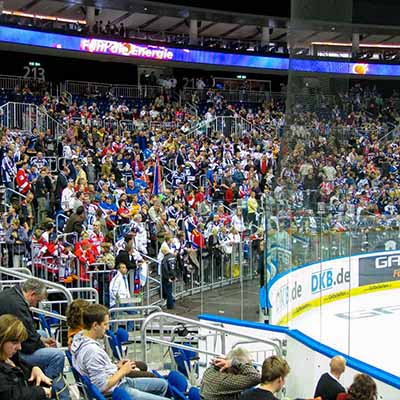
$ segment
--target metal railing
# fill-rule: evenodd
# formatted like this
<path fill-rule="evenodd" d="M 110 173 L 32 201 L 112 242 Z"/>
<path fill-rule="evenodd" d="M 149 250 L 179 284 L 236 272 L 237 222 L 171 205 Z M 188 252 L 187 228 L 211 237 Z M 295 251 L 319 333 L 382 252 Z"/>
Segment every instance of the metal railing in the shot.
<path fill-rule="evenodd" d="M 34 104 L 12 102 L 8 102 L 0 107 L 1 113 L 1 125 L 10 129 L 18 129 L 27 132 L 32 133 L 35 128 L 43 132 L 50 131 L 52 138 L 58 142 L 65 133 L 65 127 L 49 115 L 40 107 Z"/>
<path fill-rule="evenodd" d="M 44 284 L 47 288 L 52 289 L 52 293 L 56 292 L 64 294 L 66 299 L 68 305 L 74 300 L 69 290 L 63 286 L 59 284 L 42 279 L 38 278 L 35 278 Z M 17 278 L 24 281 L 28 279 L 32 278 L 32 276 L 28 274 L 23 273 L 13 269 L 2 267 L 0 267 L 0 276 L 5 275 Z M 2 281 L 0 278 L 0 286 Z"/>
<path fill-rule="evenodd" d="M 23 199 L 26 199 L 26 196 L 19 192 L 13 189 L 7 187 L 5 191 L 5 192 L 4 196 L 5 200 L 9 199 L 11 202 L 11 198 L 13 197 L 13 194 L 18 196 L 19 197 Z M 5 201 L 4 203 L 6 207 L 10 207 L 10 203 L 6 201 Z M 9 196 L 6 194 L 10 192 L 11 193 Z"/>
<path fill-rule="evenodd" d="M 68 92 L 73 95 L 83 96 L 88 95 L 113 96 L 121 98 L 137 98 L 150 99 L 158 96 L 162 94 L 170 95 L 172 89 L 167 89 L 161 86 L 139 85 L 118 84 L 114 84 L 94 82 L 66 80 L 62 85 L 62 90 Z"/>
<path fill-rule="evenodd" d="M 161 312 L 156 312 L 148 316 L 143 322 L 141 329 L 141 340 L 143 361 L 147 362 L 149 354 L 152 354 L 151 344 L 153 343 L 169 348 L 174 347 L 198 353 L 201 355 L 215 357 L 227 354 L 226 342 L 223 336 L 233 336 L 237 338 L 254 341 L 254 337 L 246 334 L 238 333 L 222 327 L 179 316 Z M 203 341 L 205 349 L 200 346 L 196 348 L 182 344 L 176 343 L 163 339 L 165 337 L 163 329 L 169 322 L 178 325 L 188 325 L 192 328 L 203 329 L 207 331 L 207 336 L 221 336 L 220 351 L 210 351 L 207 346 L 207 340 Z M 269 346 L 276 355 L 282 356 L 283 352 L 281 343 L 275 340 L 263 339 L 259 339 L 257 343 Z M 160 325 L 160 338 L 147 335 L 148 326 Z"/>
<path fill-rule="evenodd" d="M 270 99 L 270 91 L 253 91 L 244 89 L 242 90 L 224 90 L 212 89 L 213 93 L 217 93 L 221 94 L 226 101 L 230 103 L 236 102 L 255 103 L 262 103 Z M 182 91 L 182 97 L 185 102 L 191 102 L 194 96 L 198 97 L 199 100 L 203 102 L 207 100 L 207 92 L 211 89 L 184 88 Z"/>
<path fill-rule="evenodd" d="M 0 88 L 7 91 L 15 90 L 18 86 L 21 92 L 25 85 L 27 85 L 29 89 L 33 89 L 35 92 L 34 87 L 44 82 L 42 79 L 28 78 L 22 76 L 6 75 L 0 75 Z"/>
<path fill-rule="evenodd" d="M 225 135 L 231 135 L 240 137 L 244 134 L 250 133 L 254 131 L 261 133 L 265 132 L 263 129 L 240 116 L 218 116 L 210 120 L 203 121 L 197 124 L 190 129 L 185 135 L 189 138 L 203 136 L 209 136 L 215 132 L 219 132 Z"/>

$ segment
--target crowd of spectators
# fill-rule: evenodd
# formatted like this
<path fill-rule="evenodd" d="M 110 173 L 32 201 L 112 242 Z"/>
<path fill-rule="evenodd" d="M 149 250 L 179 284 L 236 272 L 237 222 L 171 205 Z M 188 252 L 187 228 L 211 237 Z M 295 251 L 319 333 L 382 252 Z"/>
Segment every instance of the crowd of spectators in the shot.
<path fill-rule="evenodd" d="M 208 273 L 201 279 L 221 279 L 232 262 L 244 242 L 250 242 L 262 271 L 263 267 L 263 213 L 268 206 L 303 231 L 320 229 L 311 223 L 308 228 L 295 216 L 307 214 L 311 220 L 320 202 L 326 204 L 329 229 L 345 231 L 353 225 L 362 224 L 364 216 L 373 215 L 375 224 L 391 225 L 399 222 L 398 170 L 400 149 L 396 135 L 383 138 L 385 126 L 399 122 L 395 96 L 385 101 L 373 90 L 356 86 L 348 93 L 338 95 L 332 108 L 330 97 L 318 95 L 318 105 L 300 104 L 292 116 L 279 100 L 259 105 L 228 104 L 218 90 L 209 89 L 205 114 L 199 117 L 207 122 L 205 130 L 188 129 L 191 114 L 162 95 L 142 107 L 140 112 L 109 96 L 102 106 L 104 113 L 97 105 L 98 98 L 86 98 L 72 102 L 65 96 L 55 99 L 45 95 L 40 106 L 66 127 L 65 135 L 57 140 L 51 130 L 26 132 L 3 127 L 0 140 L 1 179 L 5 189 L 4 200 L 8 207 L 2 219 L 10 267 L 26 265 L 28 260 L 36 271 L 47 270 L 47 278 L 71 285 L 90 281 L 88 272 L 102 265 L 112 276 L 110 287 L 97 287 L 108 293 L 101 301 L 114 306 L 127 296 L 126 273 L 134 270 L 134 292 L 139 293 L 148 272 L 161 275 L 163 292 L 168 309 L 175 308 L 171 290 L 174 282 L 192 277 L 198 283 L 200 263 Z M 273 399 L 273 393 L 280 390 L 289 371 L 288 365 L 280 359 L 266 360 L 261 377 L 249 362 L 232 353 L 227 360 L 219 360 L 206 371 L 202 385 L 203 398 Z M 82 343 L 91 348 L 93 339 L 101 338 L 109 313 L 103 308 L 98 310 L 95 319 L 84 320 L 86 333 L 77 336 L 71 350 L 76 353 Z M 177 125 L 143 126 L 139 128 L 93 122 L 98 120 L 181 122 Z M 125 378 L 135 365 L 119 365 L 101 376 L 100 388 L 110 390 L 108 377 Z M 22 309 L 24 298 L 34 306 L 42 295 L 39 289 L 26 286 L 21 293 L 13 292 L 22 301 L 12 303 Z M 240 130 L 232 131 L 228 121 L 217 130 L 212 121 L 218 115 L 235 116 L 242 124 Z M 358 384 L 370 384 L 369 377 L 357 377 L 345 399 L 358 399 Z M 37 346 L 30 355 L 52 344 L 31 331 L 29 336 Z M 89 373 L 86 361 L 74 356 L 82 372 Z M 159 268 L 151 269 L 149 256 L 158 260 Z M 163 397 L 166 388 L 160 385 L 155 392 Z M 233 374 L 233 378 L 220 379 L 220 373 Z M 242 392 L 256 384 L 260 384 L 260 388 Z M 290 157 L 279 159 L 290 148 Z M 291 137 L 303 139 L 295 144 Z M 275 367 L 279 373 L 269 374 Z M 1 313 L 11 313 L 9 307 Z M 22 332 L 17 338 L 26 338 Z M 24 197 L 15 196 L 13 190 Z"/>
<path fill-rule="evenodd" d="M 397 123 L 396 95 L 385 101 L 375 90 L 357 85 L 347 93 L 339 93 L 332 108 L 332 97 L 315 94 L 314 104 L 303 102 L 295 106 L 295 113 L 286 112 L 281 98 L 257 105 L 228 104 L 218 90 L 209 88 L 204 115 L 195 116 L 161 93 L 139 110 L 114 97 L 70 99 L 65 95 L 57 99 L 45 94 L 40 107 L 65 126 L 65 135 L 57 139 L 51 131 L 22 132 L 3 128 L 0 145 L 1 176 L 3 185 L 22 194 L 24 198 L 20 202 L 10 189 L 5 192 L 5 202 L 10 206 L 2 218 L 9 252 L 9 267 L 25 264 L 27 257 L 39 268 L 44 260 L 54 266 L 55 279 L 68 283 L 77 279 L 87 279 L 88 265 L 101 263 L 112 269 L 123 262 L 129 270 L 136 270 L 140 281 L 140 272 L 146 272 L 148 256 L 170 263 L 162 270 L 171 277 L 164 284 L 165 292 L 170 293 L 170 283 L 193 274 L 194 281 L 199 282 L 199 264 L 213 272 L 212 279 L 221 279 L 228 264 L 235 266 L 239 249 L 244 249 L 243 242 L 250 238 L 255 261 L 261 270 L 264 232 L 262 216 L 266 208 L 271 208 L 295 229 L 304 233 L 321 229 L 315 219 L 318 202 L 326 205 L 326 229 L 343 231 L 371 222 L 380 225 L 397 226 L 399 218 L 398 182 L 399 148 L 396 136 L 381 140 L 385 126 Z M 232 131 L 229 120 L 217 129 L 211 122 L 219 115 L 234 116 L 243 124 L 240 130 Z M 197 121 L 206 121 L 206 130 L 193 129 Z M 135 125 L 121 125 L 125 121 L 146 123 L 139 128 Z M 58 232 L 64 232 L 63 240 L 55 241 Z M 291 145 L 290 157 L 282 157 Z M 174 307 L 170 296 L 168 306 Z"/>

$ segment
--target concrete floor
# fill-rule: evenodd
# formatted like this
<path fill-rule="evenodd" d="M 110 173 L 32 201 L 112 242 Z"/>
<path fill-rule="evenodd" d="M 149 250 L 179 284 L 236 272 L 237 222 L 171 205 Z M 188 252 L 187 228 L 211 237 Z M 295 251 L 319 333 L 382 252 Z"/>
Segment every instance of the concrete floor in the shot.
<path fill-rule="evenodd" d="M 177 301 L 176 306 L 172 313 L 189 318 L 197 319 L 197 316 L 204 313 L 240 319 L 245 319 L 251 321 L 259 321 L 258 311 L 259 297 L 259 279 L 252 280 L 243 282 L 243 286 L 241 290 L 240 284 L 234 284 L 220 288 L 213 289 L 202 293 L 189 296 Z"/>

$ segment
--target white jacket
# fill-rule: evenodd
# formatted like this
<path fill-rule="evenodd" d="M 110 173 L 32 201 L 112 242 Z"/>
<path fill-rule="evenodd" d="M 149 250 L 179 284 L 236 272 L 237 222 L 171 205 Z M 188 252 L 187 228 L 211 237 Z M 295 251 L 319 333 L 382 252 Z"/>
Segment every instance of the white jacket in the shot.
<path fill-rule="evenodd" d="M 128 275 L 126 275 L 126 281 L 123 275 L 119 272 L 118 272 L 111 280 L 109 289 L 110 293 L 110 307 L 114 307 L 122 300 L 131 298 L 131 294 L 130 292 L 128 280 Z"/>

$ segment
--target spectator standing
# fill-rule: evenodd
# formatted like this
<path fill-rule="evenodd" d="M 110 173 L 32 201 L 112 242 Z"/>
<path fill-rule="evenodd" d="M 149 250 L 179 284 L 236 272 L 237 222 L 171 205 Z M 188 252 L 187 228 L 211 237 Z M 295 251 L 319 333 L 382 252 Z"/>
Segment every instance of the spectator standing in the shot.
<path fill-rule="evenodd" d="M 128 271 L 127 267 L 124 263 L 120 263 L 117 267 L 117 272 L 112 279 L 110 283 L 110 307 L 115 307 L 120 305 L 121 301 L 131 298 L 128 279 Z"/>
<path fill-rule="evenodd" d="M 47 217 L 48 211 L 48 196 L 52 191 L 52 184 L 50 179 L 48 175 L 48 169 L 44 166 L 40 171 L 40 175 L 36 181 L 34 187 L 35 196 L 38 204 L 37 219 L 39 225 L 43 225 Z"/>
<path fill-rule="evenodd" d="M 20 226 L 20 223 L 18 219 L 14 219 L 12 222 L 10 227 L 7 231 L 5 236 L 5 240 L 9 247 L 9 267 L 18 268 L 22 266 L 22 259 L 26 252 L 26 246 L 29 240 L 28 238 L 27 231 L 24 227 Z"/>

